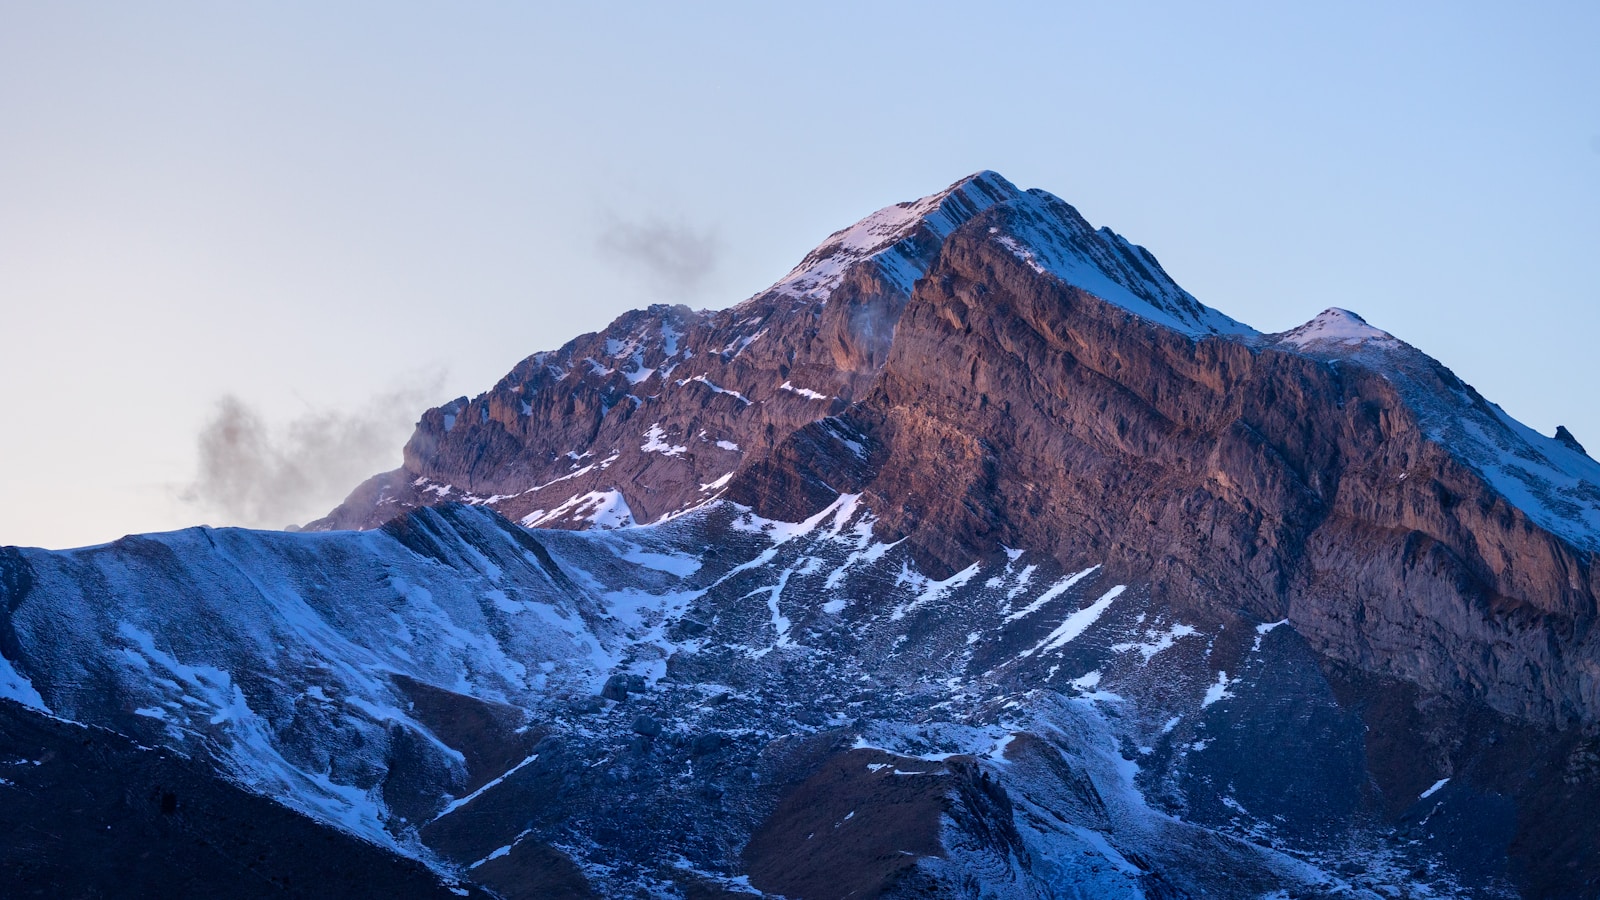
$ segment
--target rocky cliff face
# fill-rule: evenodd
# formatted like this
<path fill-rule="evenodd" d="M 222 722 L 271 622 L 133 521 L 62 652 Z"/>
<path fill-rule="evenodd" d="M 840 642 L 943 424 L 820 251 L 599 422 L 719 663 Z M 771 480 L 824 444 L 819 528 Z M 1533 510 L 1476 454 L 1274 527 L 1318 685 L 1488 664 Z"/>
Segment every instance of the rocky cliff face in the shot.
<path fill-rule="evenodd" d="M 509 897 L 592 896 L 977 897 L 1589 897 L 1600 891 L 1600 699 L 1594 631 L 1600 470 L 1570 435 L 1547 439 L 1524 428 L 1418 350 L 1338 309 L 1284 334 L 1263 335 L 1197 302 L 1146 252 L 1052 197 L 983 172 L 921 201 L 889 208 L 834 236 L 769 291 L 721 313 L 655 306 L 522 363 L 490 392 L 425 412 L 399 471 L 372 478 L 308 535 L 196 529 L 65 552 L 0 549 L 0 693 L 35 710 L 0 706 L 0 731 L 52 716 L 107 728 L 274 800 L 385 853 L 425 862 L 434 882 Z M 383 877 L 416 878 L 418 870 L 392 858 Z"/>
<path fill-rule="evenodd" d="M 1288 620 L 1332 657 L 1448 693 L 1478 695 L 1502 711 L 1543 721 L 1592 721 L 1600 712 L 1595 666 L 1600 654 L 1590 631 L 1600 579 L 1594 568 L 1600 468 L 1579 453 L 1522 429 L 1431 359 L 1343 311 L 1331 311 L 1285 336 L 1217 335 L 1165 325 L 1089 293 L 995 237 L 1021 231 L 1010 206 L 999 206 L 954 233 L 900 319 L 893 350 L 873 391 L 839 418 L 877 449 L 865 489 L 889 536 L 909 536 L 933 571 L 952 571 L 999 545 L 1045 547 L 1063 559 L 1093 553 L 1130 577 L 1148 579 L 1190 602 Z"/>
<path fill-rule="evenodd" d="M 1197 301 L 1171 281 L 1153 256 L 1042 191 L 1022 192 L 994 173 L 980 173 L 924 200 L 887 209 L 832 237 L 768 292 L 718 314 L 659 307 L 622 317 L 607 330 L 526 360 L 488 394 L 427 412 L 407 448 L 405 468 L 373 479 L 317 527 L 370 527 L 411 506 L 456 500 L 486 504 L 529 526 L 581 527 L 653 522 L 724 494 L 767 514 L 804 517 L 844 490 L 864 490 L 888 537 L 908 537 L 931 571 L 953 572 L 1002 545 L 1046 548 L 1065 561 L 1088 553 L 1191 602 L 1290 619 L 1332 657 L 1444 692 L 1467 692 L 1510 714 L 1556 723 L 1600 717 L 1600 648 L 1591 636 L 1600 579 L 1600 467 L 1577 449 L 1523 428 L 1423 353 L 1337 309 L 1283 335 L 1262 335 Z"/>
<path fill-rule="evenodd" d="M 890 207 L 832 236 L 772 289 L 719 313 L 660 306 L 624 315 L 601 333 L 582 336 L 556 351 L 532 355 L 485 394 L 426 411 L 406 448 L 403 468 L 371 479 L 329 516 L 308 526 L 314 530 L 373 527 L 408 509 L 448 501 L 483 503 L 528 526 L 564 527 L 651 522 L 719 495 L 728 475 L 749 460 L 762 458 L 798 427 L 847 408 L 873 380 L 889 353 L 895 324 L 917 278 L 923 275 L 952 229 L 983 209 L 1018 195 L 1014 187 L 994 173 L 980 173 L 921 201 Z"/>

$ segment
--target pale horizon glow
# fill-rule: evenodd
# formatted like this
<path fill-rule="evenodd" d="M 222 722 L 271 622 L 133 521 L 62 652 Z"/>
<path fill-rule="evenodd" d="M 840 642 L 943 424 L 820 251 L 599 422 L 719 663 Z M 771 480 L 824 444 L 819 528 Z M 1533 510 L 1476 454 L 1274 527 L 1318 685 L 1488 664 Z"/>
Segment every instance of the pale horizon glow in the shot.
<path fill-rule="evenodd" d="M 360 4 L 157 4 L 13 4 L 0 13 L 0 384 L 7 412 L 0 424 L 0 545 L 75 546 L 200 523 L 237 524 L 240 515 L 184 498 L 199 473 L 199 438 L 226 396 L 255 412 L 285 457 L 311 447 L 371 455 L 370 474 L 397 465 L 408 428 L 425 406 L 486 390 L 517 362 L 652 301 L 730 306 L 777 280 L 831 232 L 885 205 L 929 194 L 980 168 L 1053 193 L 1156 254 L 1173 278 L 1208 305 L 1266 332 L 1284 331 L 1339 306 L 1431 354 L 1517 418 L 1547 435 L 1562 423 L 1593 450 L 1600 447 L 1600 353 L 1600 53 L 1600 8 L 1591 5 L 1365 4 L 1311 9 L 1261 5 L 872 4 L 637 6 Z M 329 509 L 354 482 L 258 507 L 301 522 Z M 333 415 L 363 428 L 336 441 L 306 430 Z"/>

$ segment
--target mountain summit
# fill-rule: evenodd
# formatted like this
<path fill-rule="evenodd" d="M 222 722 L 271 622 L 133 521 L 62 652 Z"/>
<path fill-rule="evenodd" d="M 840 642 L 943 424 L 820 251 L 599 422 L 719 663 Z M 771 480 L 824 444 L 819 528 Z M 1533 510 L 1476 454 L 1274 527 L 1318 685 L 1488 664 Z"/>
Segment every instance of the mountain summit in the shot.
<path fill-rule="evenodd" d="M 1418 349 L 1339 308 L 1281 334 L 1263 334 L 1201 303 L 1171 280 L 1152 254 L 1048 195 L 982 172 L 836 232 L 770 289 L 720 312 L 654 305 L 522 362 L 489 391 L 424 412 L 398 470 L 371 478 L 307 534 L 195 529 L 69 552 L 0 549 L 0 720 L 27 738 L 11 752 L 40 764 L 0 773 L 38 791 L 86 765 L 83 746 L 161 779 L 212 772 L 207 802 L 243 787 L 305 814 L 310 824 L 396 856 L 383 878 L 411 884 L 423 862 L 446 890 L 517 896 L 779 897 L 1578 897 L 1600 892 L 1600 631 L 1600 468 L 1571 437 L 1534 434 Z M 121 822 L 116 800 L 76 817 Z M 185 809 L 154 791 L 156 817 Z M 75 722 L 107 731 L 80 747 Z M 12 816 L 15 835 L 45 810 Z"/>
<path fill-rule="evenodd" d="M 425 414 L 407 448 L 403 468 L 368 481 L 330 515 L 307 526 L 314 530 L 373 527 L 407 509 L 451 501 L 486 504 L 527 525 L 587 527 L 597 520 L 615 524 L 653 521 L 702 502 L 746 461 L 760 458 L 793 430 L 850 406 L 880 372 L 892 345 L 895 327 L 916 282 L 928 274 L 952 234 L 979 216 L 989 223 L 984 234 L 1042 277 L 1081 289 L 1148 321 L 1191 334 L 1255 334 L 1252 330 L 1199 302 L 1173 282 L 1151 254 L 1111 231 L 1093 228 L 1070 206 L 1044 191 L 1022 191 L 998 174 L 984 170 L 926 198 L 885 208 L 830 236 L 777 284 L 740 304 L 715 313 L 661 305 L 626 314 L 601 333 L 581 336 L 558 350 L 531 355 L 485 395 L 459 399 Z"/>

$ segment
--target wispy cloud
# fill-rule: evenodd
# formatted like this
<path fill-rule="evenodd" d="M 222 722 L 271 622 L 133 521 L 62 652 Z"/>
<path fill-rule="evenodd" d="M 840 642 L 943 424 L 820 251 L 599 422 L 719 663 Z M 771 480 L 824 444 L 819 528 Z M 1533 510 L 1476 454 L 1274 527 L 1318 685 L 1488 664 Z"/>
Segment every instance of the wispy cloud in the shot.
<path fill-rule="evenodd" d="M 653 287 L 676 299 L 683 299 L 693 295 L 715 271 L 720 261 L 722 246 L 713 231 L 698 229 L 686 223 L 654 218 L 632 221 L 611 217 L 598 236 L 597 244 L 602 251 L 615 256 Z"/>
<path fill-rule="evenodd" d="M 434 378 L 425 386 L 406 387 L 381 395 L 354 411 L 318 410 L 282 423 L 270 423 L 249 403 L 233 394 L 222 397 L 198 436 L 199 470 L 193 482 L 180 491 L 181 498 L 232 525 L 279 528 L 323 516 L 365 478 L 398 464 L 401 447 L 429 400 L 436 397 L 442 378 Z"/>

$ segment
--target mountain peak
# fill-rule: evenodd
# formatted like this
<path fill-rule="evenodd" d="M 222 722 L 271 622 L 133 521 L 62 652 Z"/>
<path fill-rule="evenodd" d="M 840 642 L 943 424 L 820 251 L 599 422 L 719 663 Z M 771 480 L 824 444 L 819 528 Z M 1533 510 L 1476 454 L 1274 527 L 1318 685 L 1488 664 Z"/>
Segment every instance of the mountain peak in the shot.
<path fill-rule="evenodd" d="M 797 297 L 824 301 L 838 287 L 847 268 L 870 258 L 877 258 L 884 272 L 907 289 L 925 271 L 927 259 L 940 242 L 964 222 L 993 205 L 1023 196 L 1023 192 L 997 172 L 982 170 L 959 180 L 943 190 L 914 201 L 890 205 L 835 233 L 805 257 L 788 275 L 773 286 L 772 290 Z"/>
<path fill-rule="evenodd" d="M 1074 207 L 1046 191 L 1033 189 L 1009 203 L 990 230 L 992 238 L 1037 272 L 1089 293 L 1144 320 L 1195 337 L 1220 334 L 1255 335 L 1255 329 L 1203 304 L 1181 287 L 1168 275 L 1151 253 L 1108 228 L 1095 229 Z"/>
<path fill-rule="evenodd" d="M 1558 425 L 1555 434 L 1554 439 L 1564 446 L 1580 454 L 1588 455 L 1582 444 L 1578 441 L 1564 425 Z"/>
<path fill-rule="evenodd" d="M 938 193 L 884 208 L 835 233 L 804 258 L 772 291 L 803 299 L 826 301 L 852 267 L 868 262 L 906 294 L 934 261 L 945 239 L 966 222 L 997 209 L 996 222 L 989 230 L 995 239 L 1040 274 L 1046 274 L 1125 309 L 1143 319 L 1194 336 L 1213 334 L 1255 334 L 1253 329 L 1199 302 L 1169 277 L 1151 253 L 1108 228 L 1095 229 L 1072 206 L 1044 190 L 1022 190 L 993 170 L 981 170 L 957 181 Z"/>
<path fill-rule="evenodd" d="M 1391 334 L 1368 324 L 1365 319 L 1356 313 L 1342 308 L 1329 308 L 1299 327 L 1290 330 L 1278 337 L 1278 342 L 1305 348 L 1315 345 L 1339 345 L 1352 347 L 1370 344 L 1386 347 L 1400 346 L 1400 341 Z"/>

